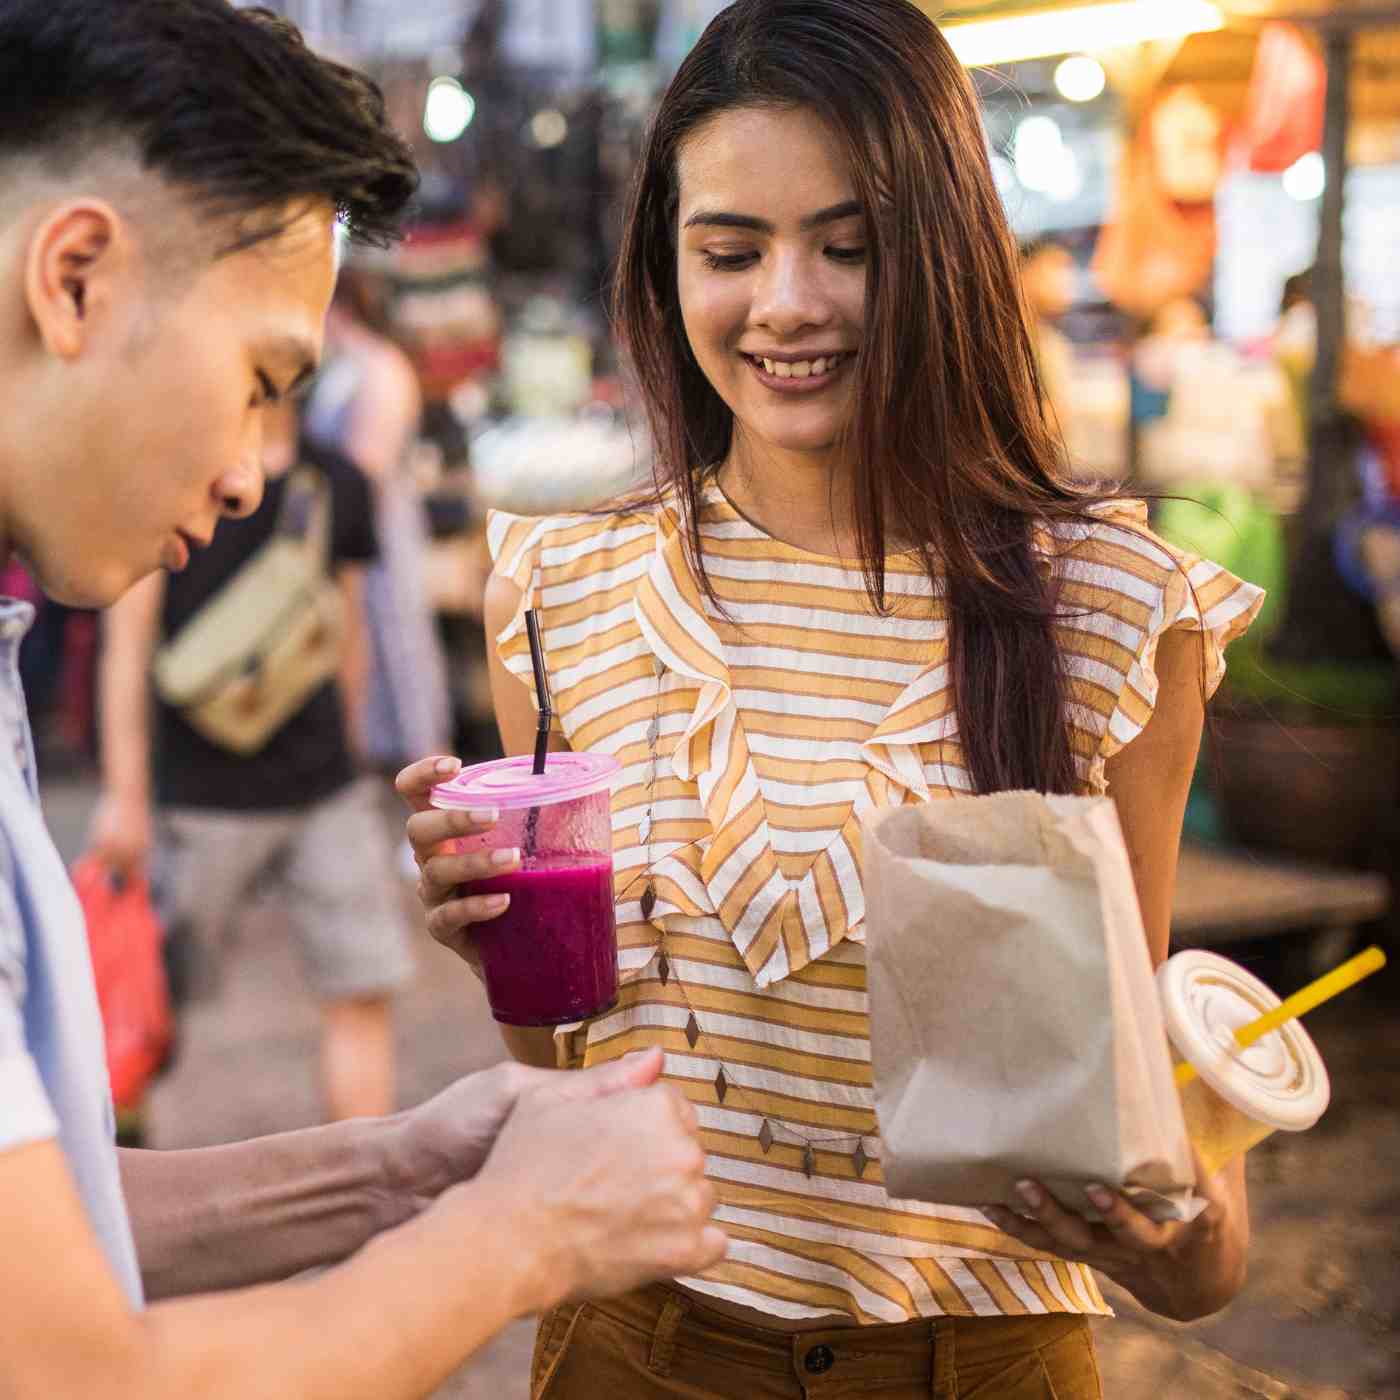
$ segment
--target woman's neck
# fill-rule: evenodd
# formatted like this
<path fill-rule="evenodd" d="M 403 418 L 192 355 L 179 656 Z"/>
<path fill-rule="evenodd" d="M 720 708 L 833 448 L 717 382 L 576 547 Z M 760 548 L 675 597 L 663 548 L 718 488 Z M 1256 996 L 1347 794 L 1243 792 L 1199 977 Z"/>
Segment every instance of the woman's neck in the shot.
<path fill-rule="evenodd" d="M 736 510 L 773 538 L 810 552 L 851 559 L 860 555 L 850 471 L 831 454 L 754 453 L 738 437 L 716 476 L 719 486 Z"/>

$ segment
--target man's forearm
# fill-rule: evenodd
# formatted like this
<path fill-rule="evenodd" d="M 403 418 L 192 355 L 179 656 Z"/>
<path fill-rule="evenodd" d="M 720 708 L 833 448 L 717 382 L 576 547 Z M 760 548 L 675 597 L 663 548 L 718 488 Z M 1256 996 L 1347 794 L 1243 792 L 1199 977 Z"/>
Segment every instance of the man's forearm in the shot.
<path fill-rule="evenodd" d="M 144 1347 L 125 1389 L 106 1392 L 127 1397 L 205 1396 L 210 1398 L 283 1395 L 322 1400 L 407 1400 L 432 1393 L 458 1365 L 513 1318 L 551 1305 L 559 1296 L 547 1283 L 549 1250 L 522 1224 L 513 1199 L 473 1183 L 451 1189 L 435 1207 L 401 1229 L 384 1235 L 344 1265 L 316 1278 L 232 1295 L 172 1302 L 152 1308 L 143 1315 Z"/>
<path fill-rule="evenodd" d="M 390 1140 L 396 1119 L 351 1121 L 212 1148 L 176 1151 L 125 1150 L 120 1154 L 122 1177 L 147 1294 L 152 1299 L 234 1288 L 287 1277 L 308 1268 L 339 1262 L 379 1232 L 414 1213 L 412 1198 L 392 1188 Z"/>

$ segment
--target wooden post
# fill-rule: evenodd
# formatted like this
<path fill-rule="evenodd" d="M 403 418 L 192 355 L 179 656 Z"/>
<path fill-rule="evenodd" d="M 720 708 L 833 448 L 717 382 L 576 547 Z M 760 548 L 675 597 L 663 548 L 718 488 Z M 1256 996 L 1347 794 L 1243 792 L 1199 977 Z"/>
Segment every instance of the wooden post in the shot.
<path fill-rule="evenodd" d="M 1375 623 L 1369 607 L 1347 589 L 1338 576 L 1332 553 L 1335 524 L 1358 494 L 1356 425 L 1340 404 L 1339 389 L 1346 338 L 1346 306 L 1342 251 L 1350 103 L 1350 80 L 1357 24 L 1338 23 L 1320 25 L 1328 75 L 1323 144 L 1326 178 L 1312 291 L 1317 320 L 1317 353 L 1310 388 L 1310 426 L 1307 487 L 1297 531 L 1284 618 L 1268 650 L 1278 659 L 1296 663 L 1371 660 L 1375 653 Z"/>
<path fill-rule="evenodd" d="M 1327 78 L 1323 149 L 1326 174 L 1312 292 L 1317 321 L 1317 355 L 1310 388 L 1309 498 L 1311 510 L 1310 528 L 1324 528 L 1329 532 L 1348 494 L 1341 482 L 1345 468 L 1338 456 L 1338 432 L 1343 413 L 1338 395 L 1346 335 L 1346 303 L 1343 266 L 1343 233 L 1352 57 L 1355 41 L 1353 29 L 1340 26 L 1323 33 Z"/>

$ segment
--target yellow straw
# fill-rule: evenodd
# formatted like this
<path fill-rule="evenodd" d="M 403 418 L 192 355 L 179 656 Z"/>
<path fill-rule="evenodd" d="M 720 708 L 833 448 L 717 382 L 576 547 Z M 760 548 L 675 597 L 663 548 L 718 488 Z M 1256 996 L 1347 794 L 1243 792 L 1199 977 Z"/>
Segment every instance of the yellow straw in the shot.
<path fill-rule="evenodd" d="M 1235 1032 L 1237 1048 L 1243 1049 L 1284 1024 L 1303 1015 L 1382 968 L 1386 962 L 1385 954 L 1378 946 L 1372 946 L 1284 1000 L 1280 1005 Z M 1184 1060 L 1175 1068 L 1175 1080 L 1179 1087 L 1197 1076 L 1195 1066 Z"/>

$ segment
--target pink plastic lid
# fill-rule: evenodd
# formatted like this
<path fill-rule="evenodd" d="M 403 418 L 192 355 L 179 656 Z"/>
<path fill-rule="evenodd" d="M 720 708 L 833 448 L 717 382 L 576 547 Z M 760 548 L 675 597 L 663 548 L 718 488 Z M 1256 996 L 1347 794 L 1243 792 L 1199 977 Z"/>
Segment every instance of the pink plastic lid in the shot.
<path fill-rule="evenodd" d="M 590 753 L 552 752 L 548 755 L 545 774 L 535 776 L 532 756 L 517 756 L 469 767 L 449 781 L 433 787 L 430 800 L 434 807 L 444 809 L 487 809 L 512 810 L 574 801 L 608 789 L 622 765 L 610 756 Z"/>

